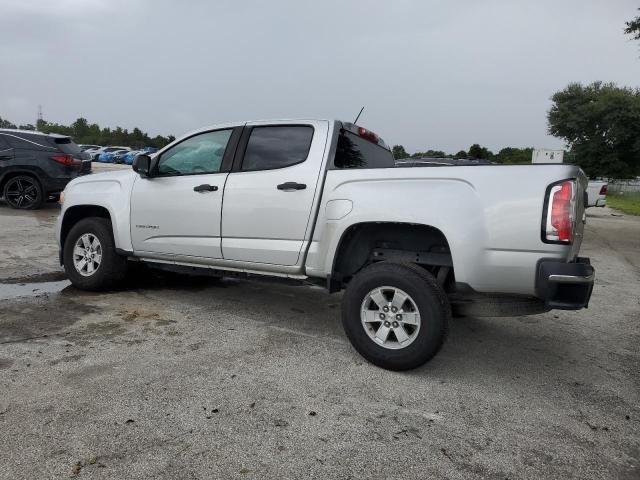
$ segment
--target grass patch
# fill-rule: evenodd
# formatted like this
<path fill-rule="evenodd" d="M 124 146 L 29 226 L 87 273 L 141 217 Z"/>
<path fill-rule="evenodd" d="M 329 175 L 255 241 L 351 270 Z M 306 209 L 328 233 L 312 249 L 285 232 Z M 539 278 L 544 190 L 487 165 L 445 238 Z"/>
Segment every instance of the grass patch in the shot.
<path fill-rule="evenodd" d="M 627 214 L 634 215 L 640 215 L 640 193 L 633 193 L 625 192 L 624 194 L 614 193 L 607 194 L 607 206 L 621 211 Z"/>

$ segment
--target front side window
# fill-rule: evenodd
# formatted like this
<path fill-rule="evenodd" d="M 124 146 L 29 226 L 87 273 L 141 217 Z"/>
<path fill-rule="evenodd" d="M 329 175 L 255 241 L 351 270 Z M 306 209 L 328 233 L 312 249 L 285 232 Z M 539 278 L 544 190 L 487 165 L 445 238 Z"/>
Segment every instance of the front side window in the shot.
<path fill-rule="evenodd" d="M 266 126 L 264 127 L 254 127 L 251 132 L 246 149 L 242 165 L 242 171 L 250 171 L 282 168 L 297 164 L 305 161 L 309 152 L 314 130 L 312 126 Z"/>
<path fill-rule="evenodd" d="M 232 129 L 204 133 L 193 136 L 176 145 L 162 154 L 158 164 L 158 174 L 163 175 L 182 175 L 204 173 L 218 173 L 221 167 L 224 154 Z"/>

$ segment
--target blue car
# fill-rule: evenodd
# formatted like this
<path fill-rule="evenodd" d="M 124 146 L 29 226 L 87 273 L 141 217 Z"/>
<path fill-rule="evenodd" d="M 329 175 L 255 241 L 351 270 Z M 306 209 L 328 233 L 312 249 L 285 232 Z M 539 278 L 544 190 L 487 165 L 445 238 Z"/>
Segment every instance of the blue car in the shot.
<path fill-rule="evenodd" d="M 102 147 L 101 149 L 93 151 L 91 154 L 92 161 L 105 162 L 109 163 L 112 162 L 112 156 L 106 154 L 112 154 L 115 152 L 123 150 L 130 151 L 128 147 L 117 146 L 115 147 Z"/>
<path fill-rule="evenodd" d="M 132 165 L 134 160 L 137 155 L 145 152 L 142 150 L 134 150 L 136 151 L 131 151 L 126 153 L 122 158 L 122 163 L 129 164 L 127 165 Z"/>
<path fill-rule="evenodd" d="M 129 150 L 120 150 L 122 151 L 117 151 L 112 153 L 112 159 L 113 163 L 115 163 L 120 164 L 124 162 L 124 157 L 132 152 Z"/>
<path fill-rule="evenodd" d="M 130 152 L 123 156 L 123 163 L 125 163 L 131 165 L 137 155 L 143 153 L 149 155 L 150 155 L 158 151 L 158 148 L 152 147 L 146 147 L 142 149 Z"/>

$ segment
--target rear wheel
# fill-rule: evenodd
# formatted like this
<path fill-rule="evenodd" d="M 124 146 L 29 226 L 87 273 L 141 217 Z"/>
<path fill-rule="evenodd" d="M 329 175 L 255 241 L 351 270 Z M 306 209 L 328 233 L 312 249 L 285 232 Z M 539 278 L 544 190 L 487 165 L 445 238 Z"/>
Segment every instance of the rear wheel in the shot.
<path fill-rule="evenodd" d="M 83 290 L 106 290 L 114 287 L 125 278 L 127 268 L 127 259 L 116 253 L 111 224 L 109 220 L 97 217 L 91 217 L 82 220 L 72 227 L 65 241 L 63 252 L 63 260 L 65 271 L 74 286 Z"/>
<path fill-rule="evenodd" d="M 446 337 L 449 319 L 451 315 L 450 308 L 446 295 L 431 274 L 416 265 L 387 262 L 379 262 L 368 267 L 354 277 L 348 286 L 343 298 L 342 311 L 342 320 L 345 331 L 352 344 L 361 355 L 371 362 L 381 367 L 393 370 L 405 370 L 415 368 L 425 363 L 439 351 Z"/>
<path fill-rule="evenodd" d="M 12 208 L 19 209 L 37 209 L 42 205 L 43 199 L 43 191 L 38 180 L 31 176 L 21 175 L 9 179 L 5 185 L 3 193 L 4 199 Z"/>

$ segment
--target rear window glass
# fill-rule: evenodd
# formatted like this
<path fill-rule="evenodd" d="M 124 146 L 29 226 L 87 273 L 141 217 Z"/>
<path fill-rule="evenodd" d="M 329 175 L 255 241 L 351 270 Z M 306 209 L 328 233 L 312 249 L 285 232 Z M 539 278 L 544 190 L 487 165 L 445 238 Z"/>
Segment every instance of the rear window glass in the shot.
<path fill-rule="evenodd" d="M 80 147 L 76 144 L 69 138 L 55 138 L 54 141 L 59 150 L 67 154 L 77 154 L 81 152 Z"/>
<path fill-rule="evenodd" d="M 242 165 L 242 171 L 274 169 L 287 167 L 305 161 L 308 155 L 314 131 L 313 127 L 307 126 L 267 126 L 253 128 L 247 145 Z"/>
<path fill-rule="evenodd" d="M 392 153 L 388 150 L 376 144 L 358 136 L 346 130 L 342 130 L 339 136 L 337 148 L 334 163 L 335 167 L 340 168 L 386 168 L 395 166 L 395 162 Z"/>

